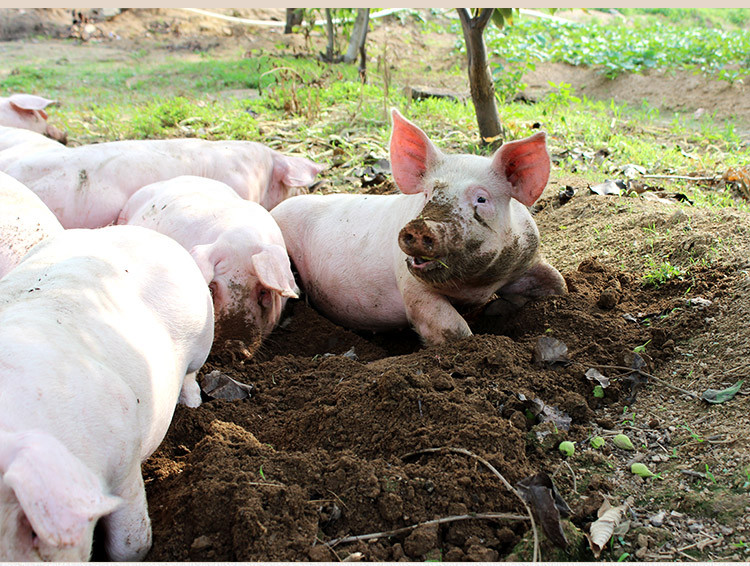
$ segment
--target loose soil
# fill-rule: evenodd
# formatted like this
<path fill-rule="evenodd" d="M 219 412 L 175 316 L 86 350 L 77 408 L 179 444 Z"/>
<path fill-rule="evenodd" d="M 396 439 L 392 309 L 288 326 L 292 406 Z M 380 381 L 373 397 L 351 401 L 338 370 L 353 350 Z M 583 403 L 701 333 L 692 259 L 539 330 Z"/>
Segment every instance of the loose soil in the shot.
<path fill-rule="evenodd" d="M 747 560 L 750 537 L 750 456 L 746 437 L 750 418 L 747 384 L 732 401 L 712 406 L 686 393 L 725 388 L 750 374 L 750 299 L 748 214 L 738 209 L 701 208 L 672 200 L 591 195 L 584 179 L 556 172 L 534 211 L 546 258 L 564 274 L 569 294 L 531 301 L 511 316 L 496 317 L 474 312 L 470 321 L 475 335 L 440 347 L 424 347 L 411 330 L 379 334 L 347 331 L 324 318 L 303 300 L 291 301 L 279 327 L 250 359 L 230 351 L 213 353 L 201 374 L 217 371 L 255 388 L 250 398 L 233 401 L 206 398 L 197 410 L 178 405 L 167 439 L 143 467 L 154 537 L 151 561 L 336 561 L 347 557 L 371 561 L 427 560 L 466 561 L 529 560 L 531 533 L 528 520 L 472 518 L 403 529 L 437 519 L 496 512 L 525 515 L 525 508 L 497 476 L 473 456 L 457 452 L 413 453 L 430 448 L 458 448 L 483 458 L 512 484 L 541 471 L 550 475 L 572 512 L 565 521 L 569 548 L 558 551 L 542 536 L 542 560 L 594 560 L 584 536 L 605 499 L 615 506 L 626 503 L 629 526 L 599 558 L 614 561 L 627 552 L 631 560 Z M 259 45 L 266 31 L 174 10 L 131 10 L 95 26 L 103 31 L 96 45 L 89 42 L 86 57 L 149 44 L 144 30 L 158 30 L 158 21 L 182 30 L 172 40 L 214 45 L 211 52 Z M 392 20 L 377 26 L 370 39 L 403 42 L 403 62 L 394 63 L 400 71 L 434 87 L 453 87 L 413 63 L 428 50 L 435 75 L 458 60 L 448 41 Z M 692 265 L 687 273 L 654 286 L 644 284 L 648 256 Z M 534 348 L 541 337 L 557 338 L 567 346 L 569 363 L 552 365 L 534 362 Z M 0 48 L 10 56 L 33 49 L 61 48 L 55 39 L 4 43 Z M 56 23 L 71 31 L 64 12 L 28 10 L 53 29 Z M 595 367 L 613 381 L 598 398 L 585 372 Z M 652 378 L 635 384 L 628 371 L 636 350 Z M 283 19 L 283 11 L 222 10 L 242 17 Z M 336 538 L 398 530 L 396 534 L 334 545 Z M 629 472 L 632 462 L 642 462 L 660 476 L 646 480 Z M 681 108 L 721 108 L 687 92 Z M 622 431 L 632 439 L 634 450 L 615 448 L 611 438 Z M 563 439 L 576 442 L 575 454 L 565 459 L 556 448 Z M 565 65 L 537 69 L 559 83 Z M 282 40 L 291 44 L 301 39 L 274 33 L 266 48 Z M 593 449 L 588 441 L 597 434 L 608 440 L 602 449 Z M 564 205 L 558 194 L 568 186 L 577 191 Z M 568 83 L 583 75 L 575 70 L 564 77 Z M 648 100 L 655 107 L 667 99 L 656 95 Z M 666 85 L 672 97 L 680 94 L 672 82 Z"/>

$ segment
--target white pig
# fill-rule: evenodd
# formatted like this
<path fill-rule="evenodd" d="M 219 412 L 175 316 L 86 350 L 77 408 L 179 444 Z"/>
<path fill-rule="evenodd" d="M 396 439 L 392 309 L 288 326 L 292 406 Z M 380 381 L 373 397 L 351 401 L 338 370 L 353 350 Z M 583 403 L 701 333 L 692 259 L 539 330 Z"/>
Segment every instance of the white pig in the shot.
<path fill-rule="evenodd" d="M 281 231 L 269 212 L 257 203 L 243 200 L 226 184 L 202 177 L 182 176 L 141 188 L 128 201 L 119 216 L 118 224 L 138 225 L 158 231 L 174 239 L 189 251 L 200 268 L 212 292 L 214 303 L 216 339 L 240 339 L 256 345 L 275 328 L 288 297 L 297 298 L 297 289 Z"/>
<path fill-rule="evenodd" d="M 61 224 L 48 208 L 33 192 L 10 176 L 0 172 L 0 278 L 10 271 L 32 247 L 48 236 L 63 230 Z"/>
<path fill-rule="evenodd" d="M 551 169 L 544 133 L 504 144 L 491 158 L 473 155 L 450 155 L 442 153 L 417 126 L 405 119 L 394 108 L 390 149 L 392 172 L 402 195 L 362 195 L 346 194 L 297 196 L 282 203 L 271 211 L 282 230 L 289 253 L 299 273 L 302 288 L 320 311 L 339 323 L 356 329 L 381 330 L 412 325 L 427 343 L 434 344 L 472 334 L 468 325 L 455 306 L 481 306 L 497 292 L 515 299 L 566 292 L 565 282 L 559 272 L 540 258 L 538 230 L 526 207 L 534 203 L 544 190 Z"/>
<path fill-rule="evenodd" d="M 67 134 L 55 127 L 47 123 L 48 116 L 44 108 L 50 105 L 57 104 L 57 101 L 35 95 L 18 93 L 7 97 L 0 97 L 0 125 L 26 129 L 45 135 L 64 144 L 67 140 Z"/>
<path fill-rule="evenodd" d="M 166 140 L 139 140 L 119 141 L 68 148 L 64 151 L 46 151 L 19 158 L 4 165 L 3 170 L 30 188 L 50 207 L 65 228 L 94 228 L 114 223 L 128 198 L 137 190 L 146 185 L 183 175 L 196 175 L 221 181 L 229 185 L 244 199 L 256 202 L 269 209 L 289 196 L 305 191 L 301 188 L 310 185 L 322 167 L 305 158 L 286 156 L 259 143 L 246 141 L 209 141 L 198 139 L 170 139 Z"/>
<path fill-rule="evenodd" d="M 200 405 L 200 391 L 194 377 L 210 352 L 213 336 L 212 300 L 200 272 L 189 254 L 173 240 L 150 230 L 129 226 L 115 226 L 94 230 L 65 230 L 37 245 L 16 268 L 0 280 L 0 561 L 82 561 L 90 559 L 94 526 L 100 517 L 103 523 L 105 552 L 111 560 L 142 560 L 151 546 L 151 530 L 140 464 L 158 447 L 167 431 L 178 400 L 192 407 Z"/>

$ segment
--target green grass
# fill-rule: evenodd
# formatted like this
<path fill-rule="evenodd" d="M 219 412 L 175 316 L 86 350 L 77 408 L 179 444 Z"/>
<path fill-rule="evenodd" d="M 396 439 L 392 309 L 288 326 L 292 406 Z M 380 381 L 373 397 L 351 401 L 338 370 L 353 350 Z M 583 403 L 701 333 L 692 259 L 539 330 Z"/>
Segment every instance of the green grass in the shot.
<path fill-rule="evenodd" d="M 325 161 L 352 168 L 371 157 L 386 157 L 390 127 L 389 107 L 394 106 L 419 125 L 441 147 L 448 151 L 488 154 L 491 150 L 480 145 L 473 105 L 444 99 L 408 100 L 396 80 L 384 78 L 383 64 L 368 65 L 368 84 L 359 83 L 356 65 L 329 65 L 317 60 L 314 53 L 301 57 L 273 56 L 263 52 L 217 58 L 209 54 L 155 58 L 142 49 L 97 63 L 53 59 L 19 60 L 0 81 L 0 96 L 13 92 L 38 92 L 64 101 L 50 112 L 53 123 L 66 128 L 76 143 L 121 139 L 187 137 L 257 140 L 282 149 L 292 141 L 296 151 L 308 151 Z M 543 99 L 532 105 L 508 101 L 498 106 L 507 139 L 516 139 L 536 133 L 535 123 L 548 133 L 548 146 L 556 161 L 555 174 L 576 173 L 594 182 L 621 177 L 620 168 L 629 163 L 640 165 L 652 174 L 719 176 L 731 167 L 745 167 L 750 161 L 750 149 L 731 120 L 719 121 L 708 113 L 700 117 L 662 114 L 646 102 L 635 106 L 589 99 L 561 82 Z M 710 11 L 685 11 L 680 18 L 656 11 L 631 23 L 562 24 L 524 17 L 515 18 L 516 24 L 488 34 L 488 46 L 501 57 L 506 72 L 497 74 L 501 99 L 518 86 L 519 77 L 511 71 L 541 60 L 565 60 L 573 64 L 598 66 L 607 72 L 639 71 L 650 66 L 669 69 L 694 64 L 716 70 L 736 64 L 745 72 L 750 63 L 750 41 L 748 29 L 731 29 L 726 20 L 708 30 L 695 27 L 694 17 L 717 17 Z M 675 182 L 676 189 L 688 193 L 698 206 L 738 206 L 738 201 L 730 192 L 713 185 L 710 191 L 700 191 L 700 185 Z M 453 20 L 442 25 L 425 24 L 426 28 L 453 33 L 458 46 L 463 44 L 457 21 Z M 398 68 L 398 54 L 390 51 L 385 62 Z M 442 73 L 464 73 L 457 64 Z M 404 12 L 403 18 L 414 18 L 414 13 Z M 730 16 L 739 20 L 747 11 Z M 8 69 L 10 56 L 0 66 Z"/>

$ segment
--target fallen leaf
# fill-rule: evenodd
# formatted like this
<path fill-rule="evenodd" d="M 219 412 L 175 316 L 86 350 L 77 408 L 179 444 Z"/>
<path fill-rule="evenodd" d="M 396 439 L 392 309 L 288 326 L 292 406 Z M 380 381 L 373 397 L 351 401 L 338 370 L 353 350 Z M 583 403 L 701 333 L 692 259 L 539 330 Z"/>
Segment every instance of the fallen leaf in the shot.
<path fill-rule="evenodd" d="M 626 505 L 622 505 L 617 507 L 612 507 L 606 499 L 598 513 L 598 520 L 592 523 L 587 537 L 591 548 L 596 558 L 598 558 L 617 528 L 621 526 L 625 515 Z"/>
<path fill-rule="evenodd" d="M 624 182 L 619 180 L 614 181 L 612 180 L 608 180 L 604 182 L 593 186 L 589 186 L 589 190 L 593 193 L 603 196 L 612 195 L 620 196 L 627 188 Z"/>
<path fill-rule="evenodd" d="M 537 341 L 534 348 L 532 359 L 534 363 L 540 364 L 545 363 L 551 366 L 557 363 L 568 365 L 570 361 L 567 355 L 568 349 L 566 345 L 561 341 L 555 338 L 547 336 L 542 336 Z"/>
<path fill-rule="evenodd" d="M 731 387 L 721 390 L 709 389 L 704 392 L 702 399 L 713 404 L 718 404 L 732 399 L 740 389 L 744 381 L 745 380 L 740 380 Z"/>
<path fill-rule="evenodd" d="M 599 372 L 599 371 L 594 368 L 591 368 L 585 372 L 585 375 L 588 380 L 598 382 L 602 388 L 607 388 L 610 384 L 610 379 Z"/>
<path fill-rule="evenodd" d="M 561 516 L 566 517 L 571 514 L 571 510 L 557 490 L 549 476 L 545 472 L 541 472 L 516 483 L 517 492 L 529 505 L 534 516 L 541 526 L 545 534 L 554 545 L 563 548 L 567 547 L 568 543 L 559 520 Z"/>
<path fill-rule="evenodd" d="M 215 370 L 201 377 L 200 382 L 201 390 L 208 396 L 214 399 L 237 400 L 251 397 L 254 387 L 249 385 L 238 382 L 220 371 Z"/>

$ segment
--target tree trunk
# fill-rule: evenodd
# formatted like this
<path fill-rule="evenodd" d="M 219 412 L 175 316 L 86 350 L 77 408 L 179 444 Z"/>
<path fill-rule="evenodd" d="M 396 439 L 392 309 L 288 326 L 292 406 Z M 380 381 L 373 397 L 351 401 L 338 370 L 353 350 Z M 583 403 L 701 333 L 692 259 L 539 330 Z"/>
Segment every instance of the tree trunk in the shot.
<path fill-rule="evenodd" d="M 326 21 L 327 45 L 326 58 L 324 59 L 328 62 L 334 62 L 334 28 L 331 8 L 325 8 Z"/>
<path fill-rule="evenodd" d="M 285 25 L 284 34 L 289 34 L 293 33 L 293 26 L 299 25 L 302 23 L 303 11 L 305 9 L 299 8 L 286 8 L 286 23 Z"/>
<path fill-rule="evenodd" d="M 357 13 L 355 22 L 352 31 L 347 52 L 343 58 L 343 62 L 350 63 L 356 60 L 359 53 L 366 40 L 369 22 L 369 8 L 357 8 Z"/>
<path fill-rule="evenodd" d="M 480 9 L 478 15 L 472 19 L 467 8 L 457 8 L 461 22 L 467 51 L 469 81 L 472 100 L 474 105 L 480 134 L 483 143 L 490 143 L 501 135 L 502 129 L 496 103 L 494 85 L 489 66 L 483 34 L 485 27 L 490 20 L 494 9 Z"/>

